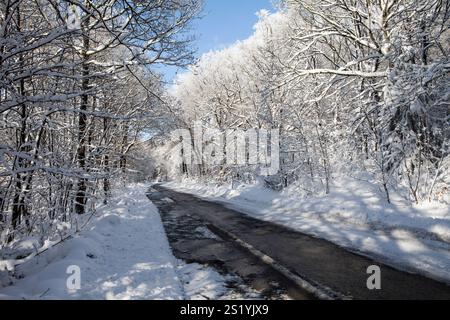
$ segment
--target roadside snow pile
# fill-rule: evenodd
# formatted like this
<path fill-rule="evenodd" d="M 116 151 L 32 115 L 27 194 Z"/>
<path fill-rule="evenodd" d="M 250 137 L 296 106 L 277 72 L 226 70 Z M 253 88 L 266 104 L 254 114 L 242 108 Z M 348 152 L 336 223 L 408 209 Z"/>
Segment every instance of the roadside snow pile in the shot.
<path fill-rule="evenodd" d="M 22 278 L 9 285 L 0 289 L 0 299 L 184 299 L 184 290 L 177 273 L 178 261 L 173 257 L 156 207 L 145 196 L 148 185 L 138 184 L 126 188 L 115 194 L 108 205 L 101 207 L 88 229 L 22 264 L 14 270 Z M 80 290 L 68 289 L 66 282 L 69 277 L 74 274 L 70 266 L 80 267 L 81 283 Z"/>
<path fill-rule="evenodd" d="M 229 207 L 261 219 L 278 223 L 308 234 L 329 240 L 349 249 L 370 256 L 399 268 L 423 274 L 450 283 L 450 207 L 443 203 L 424 203 L 412 206 L 405 200 L 393 193 L 390 205 L 385 201 L 382 193 L 374 183 L 350 178 L 343 178 L 331 188 L 331 194 L 306 198 L 300 196 L 301 192 L 292 186 L 281 193 L 267 189 L 262 184 L 250 185 L 228 186 L 213 184 L 205 184 L 187 180 L 181 182 L 170 182 L 163 185 L 178 191 L 195 194 L 204 198 L 222 203 Z"/>
<path fill-rule="evenodd" d="M 3 276 L 8 271 L 0 271 L 0 299 L 111 299 L 115 300 L 140 299 L 186 299 L 193 300 L 243 298 L 249 299 L 261 297 L 249 288 L 241 288 L 245 295 L 228 288 L 229 283 L 233 281 L 233 275 L 222 275 L 212 268 L 194 263 L 188 264 L 175 258 L 172 253 L 157 209 L 146 196 L 149 186 L 144 184 L 134 184 L 116 192 L 108 205 L 100 207 L 87 229 L 76 236 L 58 244 L 50 243 L 39 249 L 41 253 L 36 256 L 27 257 L 24 261 L 0 260 L 0 270 L 13 270 L 16 263 L 22 263 L 14 268 L 15 278 Z M 73 274 L 74 266 L 80 270 L 80 290 L 68 289 L 67 282 Z M 31 239 L 20 245 L 33 248 L 34 243 Z"/>
<path fill-rule="evenodd" d="M 186 264 L 182 263 L 178 266 L 178 272 L 183 283 L 186 297 L 190 300 L 243 300 L 262 299 L 261 294 L 246 285 L 240 282 L 237 276 L 231 274 L 223 275 L 210 267 L 195 263 Z"/>

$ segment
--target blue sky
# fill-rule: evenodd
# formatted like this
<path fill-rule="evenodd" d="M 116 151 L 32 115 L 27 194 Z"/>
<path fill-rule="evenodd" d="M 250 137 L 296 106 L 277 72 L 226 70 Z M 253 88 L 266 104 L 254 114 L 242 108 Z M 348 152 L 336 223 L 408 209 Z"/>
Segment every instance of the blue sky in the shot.
<path fill-rule="evenodd" d="M 197 56 L 199 57 L 206 52 L 223 48 L 230 45 L 236 41 L 248 38 L 253 32 L 253 26 L 258 19 L 255 13 L 262 9 L 273 11 L 272 0 L 204 0 L 205 2 L 202 18 L 194 23 L 192 30 L 197 39 L 194 45 L 198 50 Z M 164 67 L 160 69 L 165 75 L 166 81 L 171 81 L 177 72 L 184 72 L 175 68 Z"/>

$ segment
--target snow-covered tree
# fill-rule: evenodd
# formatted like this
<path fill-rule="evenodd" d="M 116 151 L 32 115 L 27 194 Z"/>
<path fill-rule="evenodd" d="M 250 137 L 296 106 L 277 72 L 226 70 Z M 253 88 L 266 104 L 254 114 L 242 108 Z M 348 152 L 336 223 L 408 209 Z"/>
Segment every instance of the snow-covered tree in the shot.
<path fill-rule="evenodd" d="M 187 73 L 180 76 L 173 91 L 178 107 L 182 111 L 183 125 L 189 127 L 195 121 L 220 129 L 279 128 L 281 137 L 281 167 L 278 175 L 265 179 L 272 187 L 281 188 L 295 182 L 307 193 L 329 192 L 335 175 L 360 173 L 364 176 L 368 174 L 377 181 L 389 201 L 391 189 L 406 189 L 412 200 L 417 202 L 430 197 L 445 184 L 443 164 L 449 155 L 448 144 L 449 133 L 448 126 L 449 81 L 448 72 L 449 1 L 431 0 L 390 1 L 335 0 L 329 1 L 287 0 L 281 1 L 277 13 L 259 12 L 260 19 L 252 36 L 225 49 L 205 54 Z M 226 170 L 218 166 L 214 175 L 223 179 L 236 178 L 236 173 L 243 169 Z M 255 178 L 257 174 L 254 169 L 248 169 Z"/>
<path fill-rule="evenodd" d="M 113 177 L 124 178 L 132 171 L 129 165 L 132 152 L 146 132 L 152 129 L 167 103 L 164 99 L 162 78 L 151 68 L 156 64 L 184 65 L 192 60 L 191 37 L 187 32 L 190 23 L 200 11 L 201 1 L 193 0 L 136 1 L 110 0 L 80 1 L 26 0 L 8 0 L 0 2 L 0 128 L 2 136 L 0 146 L 0 246 L 13 245 L 24 236 L 37 236 L 40 241 L 61 235 L 62 225 L 77 229 L 75 213 L 92 212 L 97 198 L 109 196 Z"/>

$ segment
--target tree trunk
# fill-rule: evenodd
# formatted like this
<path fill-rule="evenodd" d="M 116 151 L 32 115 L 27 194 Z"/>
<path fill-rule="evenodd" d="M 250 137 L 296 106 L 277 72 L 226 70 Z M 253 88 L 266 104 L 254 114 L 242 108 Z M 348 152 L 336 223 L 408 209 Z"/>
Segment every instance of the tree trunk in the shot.
<path fill-rule="evenodd" d="M 84 174 L 86 167 L 86 138 L 87 116 L 86 112 L 88 108 L 88 103 L 89 77 L 90 73 L 88 61 L 88 51 L 90 46 L 90 42 L 88 30 L 90 20 L 87 16 L 84 22 L 82 59 L 83 59 L 82 70 L 82 84 L 81 88 L 83 93 L 81 97 L 81 101 L 78 126 L 78 143 L 77 158 L 79 167 Z M 78 181 L 78 190 L 75 199 L 75 212 L 78 214 L 85 214 L 87 183 L 86 178 L 80 177 Z"/>

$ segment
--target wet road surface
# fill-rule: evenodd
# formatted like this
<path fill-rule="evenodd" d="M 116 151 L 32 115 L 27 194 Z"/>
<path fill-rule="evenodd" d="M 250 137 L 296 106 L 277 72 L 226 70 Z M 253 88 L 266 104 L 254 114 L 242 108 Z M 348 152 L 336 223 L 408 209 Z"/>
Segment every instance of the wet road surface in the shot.
<path fill-rule="evenodd" d="M 232 275 L 236 282 L 228 284 L 231 290 L 236 292 L 239 297 L 246 297 L 246 292 L 242 292 L 241 288 L 248 286 L 260 293 L 265 299 L 295 299 L 302 300 L 316 299 L 312 294 L 299 287 L 287 278 L 275 271 L 269 266 L 240 246 L 229 239 L 205 220 L 173 202 L 160 192 L 153 192 L 147 195 L 158 208 L 168 237 L 169 242 L 175 256 L 187 263 L 197 263 L 211 267 L 224 275 Z"/>
<path fill-rule="evenodd" d="M 348 251 L 328 241 L 303 234 L 282 226 L 250 217 L 242 213 L 225 207 L 221 204 L 203 200 L 192 195 L 173 191 L 156 184 L 147 195 L 160 210 L 163 222 L 176 257 L 189 261 L 210 264 L 225 271 L 237 274 L 249 285 L 262 292 L 266 298 L 277 299 L 286 295 L 293 299 L 313 299 L 317 297 L 340 299 L 350 298 L 357 299 L 450 299 L 450 286 L 422 276 L 400 271 L 371 259 Z M 381 290 L 368 290 L 366 283 L 368 277 L 367 268 L 372 265 L 381 267 Z M 216 236 L 198 236 L 203 234 L 208 233 Z"/>

